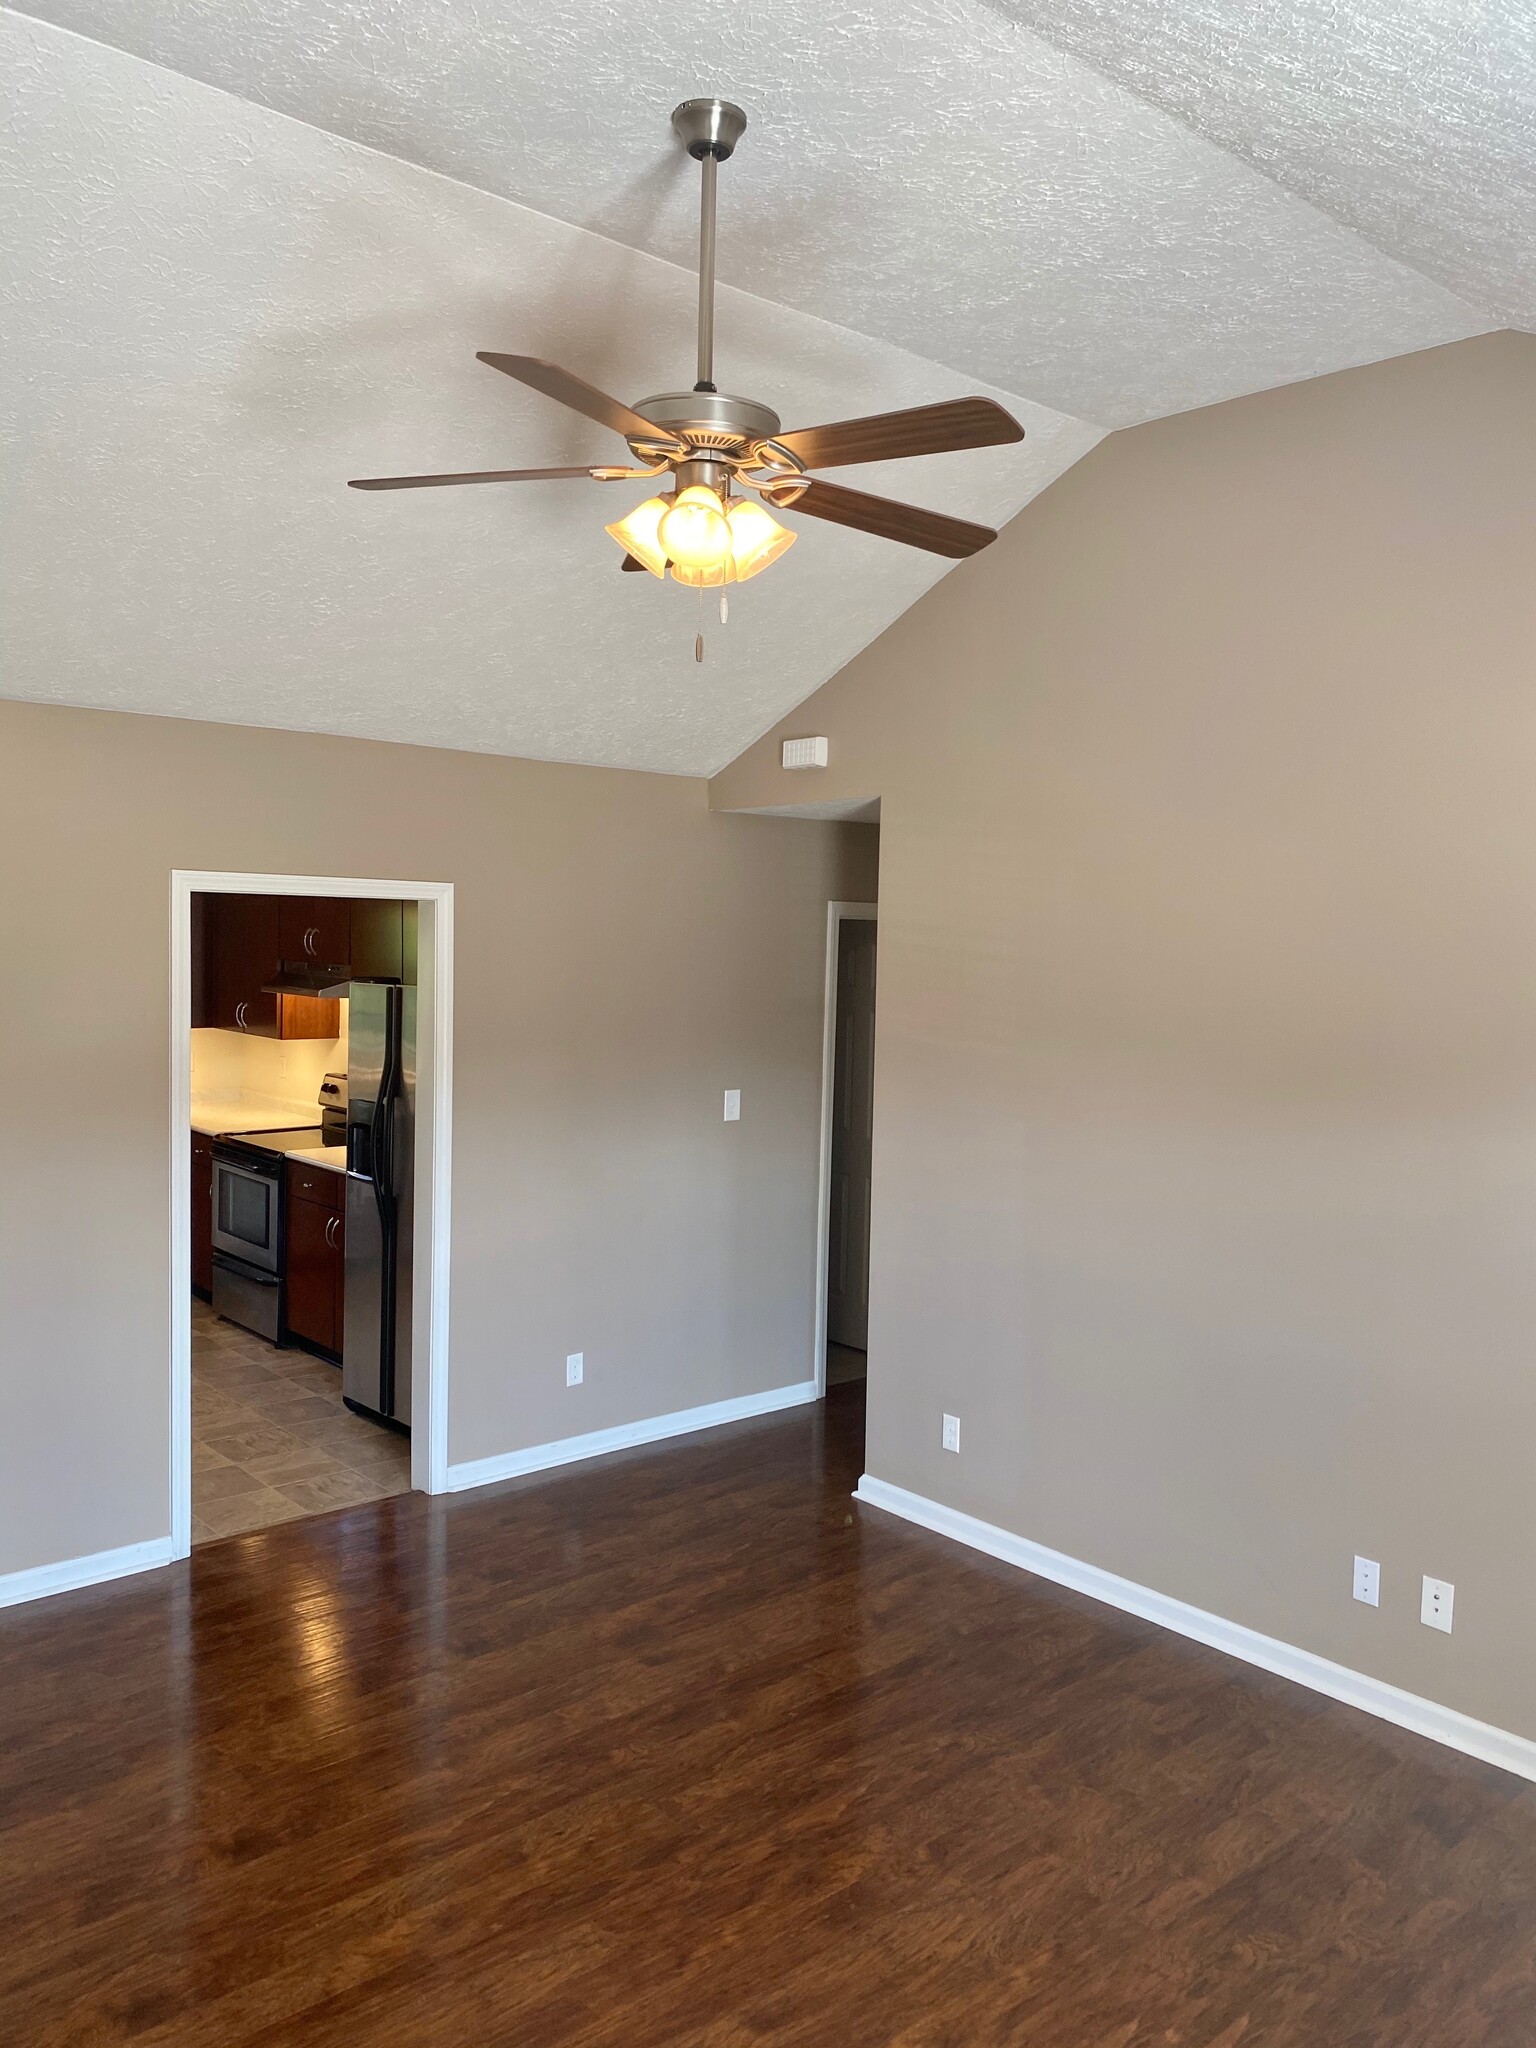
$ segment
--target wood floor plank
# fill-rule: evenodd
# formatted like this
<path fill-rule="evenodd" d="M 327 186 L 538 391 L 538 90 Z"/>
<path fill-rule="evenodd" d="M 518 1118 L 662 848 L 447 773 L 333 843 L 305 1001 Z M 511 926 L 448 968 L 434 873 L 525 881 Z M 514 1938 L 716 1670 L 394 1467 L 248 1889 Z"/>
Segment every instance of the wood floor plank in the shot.
<path fill-rule="evenodd" d="M 395 1497 L 201 1547 L 187 1566 L 0 1615 L 0 2040 L 44 2048 L 410 2048 L 527 2042 L 553 2048 L 1337 2048 L 1531 2048 L 1536 2041 L 1536 1795 L 1512 1779 L 850 1503 L 862 1453 L 860 1386 L 806 1410 L 458 1498 Z"/>

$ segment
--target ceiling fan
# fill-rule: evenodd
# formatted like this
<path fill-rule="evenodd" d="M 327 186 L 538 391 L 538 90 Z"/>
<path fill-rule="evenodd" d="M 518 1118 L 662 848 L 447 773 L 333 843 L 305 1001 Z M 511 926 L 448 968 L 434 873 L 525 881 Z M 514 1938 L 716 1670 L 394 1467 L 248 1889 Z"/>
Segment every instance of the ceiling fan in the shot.
<path fill-rule="evenodd" d="M 997 538 L 991 528 L 813 478 L 811 470 L 1019 441 L 1024 431 L 1005 409 L 986 398 L 972 397 L 786 432 L 768 405 L 717 391 L 712 375 L 717 168 L 730 157 L 748 122 L 741 108 L 715 97 L 685 101 L 671 115 L 674 130 L 701 167 L 697 380 L 692 391 L 660 393 L 630 407 L 556 365 L 533 357 L 481 351 L 478 359 L 618 433 L 627 443 L 635 463 L 355 479 L 350 487 L 371 490 L 579 478 L 608 483 L 646 479 L 671 471 L 674 484 L 605 529 L 625 550 L 622 566 L 698 588 L 745 581 L 781 556 L 797 536 L 774 519 L 768 507 L 793 510 L 952 558 L 968 557 Z"/>

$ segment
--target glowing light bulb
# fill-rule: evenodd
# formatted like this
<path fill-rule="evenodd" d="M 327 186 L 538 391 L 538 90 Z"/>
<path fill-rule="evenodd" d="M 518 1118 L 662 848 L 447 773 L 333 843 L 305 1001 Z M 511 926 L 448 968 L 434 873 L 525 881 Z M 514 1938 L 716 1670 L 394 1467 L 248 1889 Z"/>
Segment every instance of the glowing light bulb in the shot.
<path fill-rule="evenodd" d="M 731 531 L 719 495 L 707 485 L 697 484 L 685 487 L 660 522 L 657 538 L 674 566 L 695 571 L 718 570 L 729 561 L 732 549 Z"/>

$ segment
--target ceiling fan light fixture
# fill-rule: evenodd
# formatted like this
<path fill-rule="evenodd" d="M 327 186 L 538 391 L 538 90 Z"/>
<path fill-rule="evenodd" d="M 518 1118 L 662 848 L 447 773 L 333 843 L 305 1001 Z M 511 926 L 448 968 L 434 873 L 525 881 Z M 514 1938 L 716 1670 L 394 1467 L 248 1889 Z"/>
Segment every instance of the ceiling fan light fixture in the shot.
<path fill-rule="evenodd" d="M 668 560 L 667 550 L 658 537 L 660 524 L 673 507 L 669 496 L 654 496 L 635 508 L 622 519 L 606 526 L 605 530 L 625 551 L 643 564 L 648 571 L 658 578 L 665 579 Z"/>
<path fill-rule="evenodd" d="M 739 580 L 732 559 L 728 556 L 723 562 L 704 568 L 689 568 L 675 562 L 671 564 L 671 574 L 674 580 L 688 587 L 699 588 L 711 588 L 720 587 Z"/>
<path fill-rule="evenodd" d="M 795 531 L 784 527 L 757 501 L 737 498 L 731 502 L 725 514 L 731 537 L 734 580 L 747 581 L 778 559 L 797 539 Z"/>
<path fill-rule="evenodd" d="M 706 484 L 690 484 L 680 491 L 658 527 L 658 540 L 673 564 L 692 571 L 718 570 L 729 562 L 732 550 L 732 537 L 722 500 L 715 490 Z"/>

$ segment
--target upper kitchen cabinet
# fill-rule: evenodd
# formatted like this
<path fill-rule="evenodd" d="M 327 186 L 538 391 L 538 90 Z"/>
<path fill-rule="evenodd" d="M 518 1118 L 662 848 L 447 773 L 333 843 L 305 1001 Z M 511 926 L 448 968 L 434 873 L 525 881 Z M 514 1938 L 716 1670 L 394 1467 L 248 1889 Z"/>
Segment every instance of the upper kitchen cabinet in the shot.
<path fill-rule="evenodd" d="M 351 904 L 352 974 L 357 979 L 416 981 L 416 904 L 392 900 L 355 900 Z"/>
<path fill-rule="evenodd" d="M 193 1024 L 276 1038 L 330 1039 L 340 1034 L 339 1002 L 301 994 L 281 995 L 267 992 L 264 985 L 278 977 L 282 961 L 282 898 L 271 896 L 208 893 L 194 897 L 192 925 L 193 961 Z"/>
<path fill-rule="evenodd" d="M 285 897 L 278 899 L 280 957 L 287 966 L 347 966 L 351 960 L 353 906 L 349 900 L 319 897 Z"/>
<path fill-rule="evenodd" d="M 274 978 L 279 964 L 279 899 L 271 896 L 213 894 L 205 902 L 204 937 L 210 951 L 203 979 L 212 996 L 207 1020 L 212 1026 L 272 1037 L 280 1036 L 278 997 L 263 992 L 263 984 Z"/>

